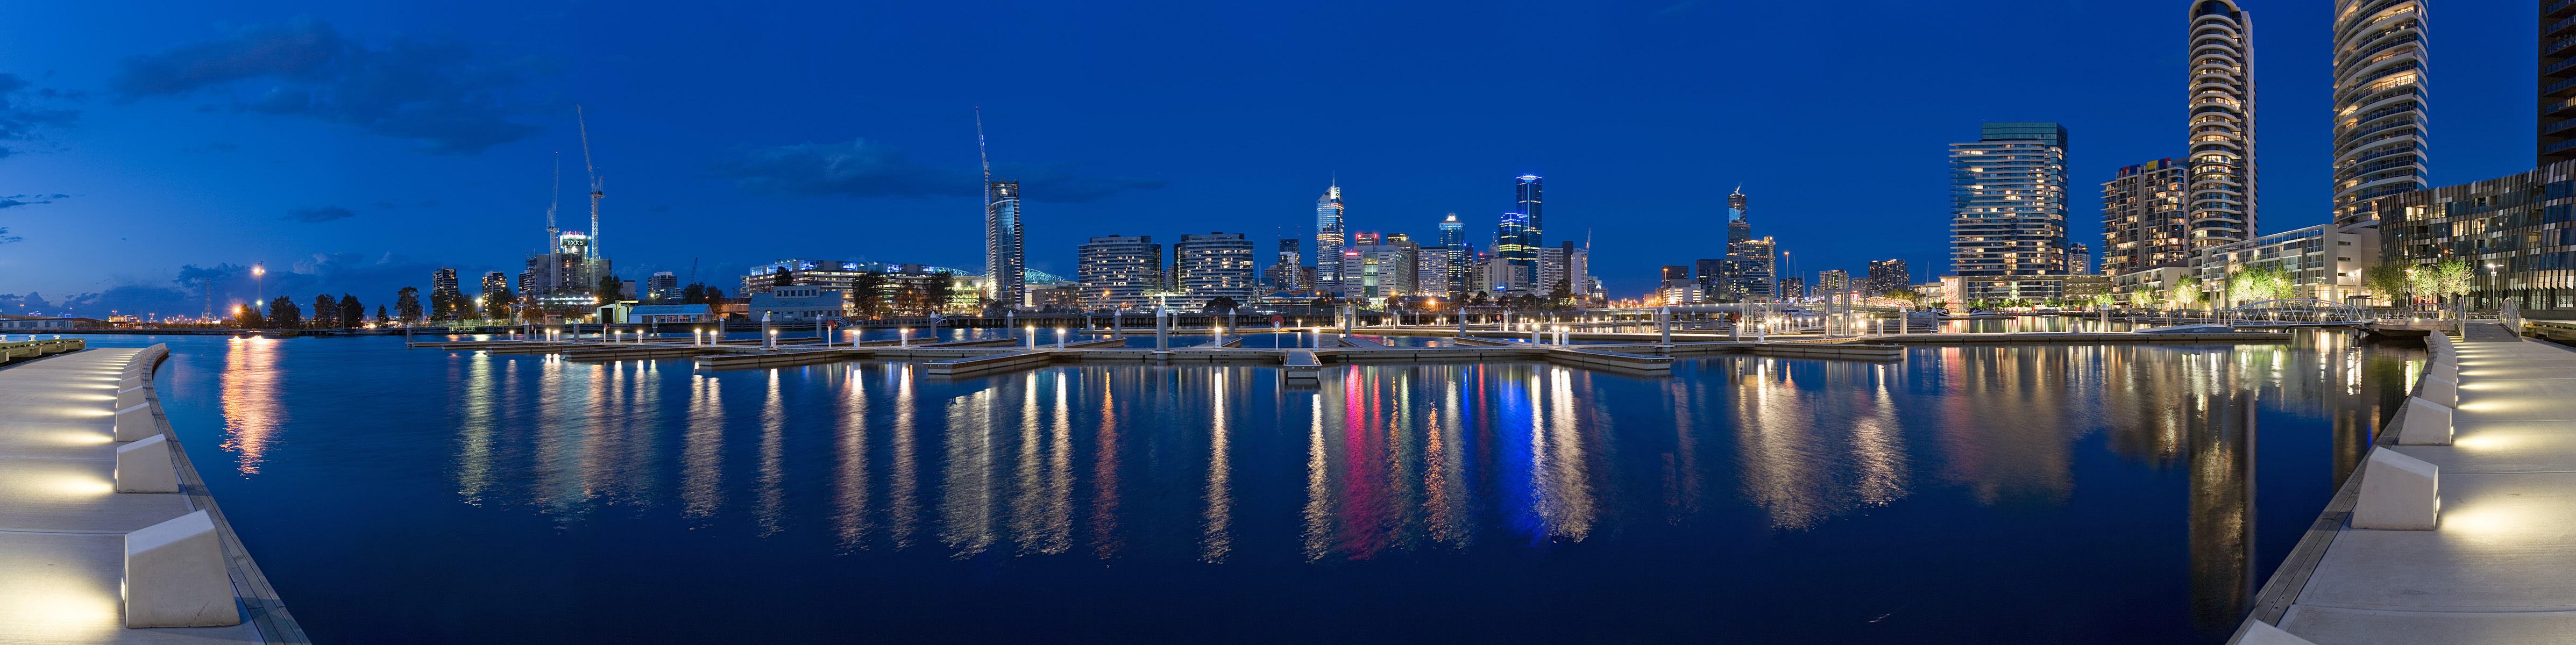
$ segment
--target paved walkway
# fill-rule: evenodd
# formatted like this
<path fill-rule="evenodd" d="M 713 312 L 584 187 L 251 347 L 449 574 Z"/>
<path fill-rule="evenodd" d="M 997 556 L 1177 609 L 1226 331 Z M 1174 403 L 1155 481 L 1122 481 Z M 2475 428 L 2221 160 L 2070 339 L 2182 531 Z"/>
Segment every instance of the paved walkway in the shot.
<path fill-rule="evenodd" d="M 121 592 L 125 533 L 212 506 L 193 470 L 181 463 L 184 493 L 113 493 L 115 448 L 112 433 L 116 375 L 127 361 L 145 350 L 116 348 L 86 350 L 0 368 L 0 644 L 43 643 L 248 643 L 301 641 L 302 637 L 225 527 L 226 554 L 234 561 L 235 589 L 248 599 L 245 623 L 231 627 L 136 629 L 123 627 Z"/>
<path fill-rule="evenodd" d="M 2550 343 L 2515 337 L 2494 324 L 2472 324 L 2458 347 L 2460 394 L 2453 446 L 2380 446 L 2438 465 L 2441 508 L 2437 531 L 2361 530 L 2339 521 L 2327 527 L 2331 540 L 2302 586 L 2295 586 L 2295 601 L 2279 614 L 2279 627 L 2318 645 L 2397 643 L 2576 643 L 2576 351 Z M 2297 576 L 2300 556 L 2295 552 L 2280 576 Z M 2267 585 L 2269 591 L 2295 579 Z"/>

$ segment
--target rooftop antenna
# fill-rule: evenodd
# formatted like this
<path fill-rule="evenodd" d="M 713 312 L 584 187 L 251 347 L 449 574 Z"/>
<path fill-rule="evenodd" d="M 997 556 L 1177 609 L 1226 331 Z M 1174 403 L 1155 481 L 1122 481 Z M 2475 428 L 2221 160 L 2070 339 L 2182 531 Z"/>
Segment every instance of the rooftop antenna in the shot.
<path fill-rule="evenodd" d="M 595 265 L 596 259 L 601 257 L 601 237 L 599 218 L 599 202 L 604 196 L 604 178 L 597 173 L 592 159 L 587 141 L 586 117 L 581 106 L 576 105 L 577 119 L 580 129 L 586 171 L 590 184 L 590 213 L 591 217 L 588 243 L 585 250 L 586 258 Z"/>
<path fill-rule="evenodd" d="M 695 273 L 698 267 L 699 259 L 693 256 L 691 270 L 689 276 L 690 284 L 697 284 L 695 277 Z"/>
<path fill-rule="evenodd" d="M 560 203 L 560 151 L 555 153 L 555 160 L 553 174 L 553 188 L 550 192 L 550 205 L 546 213 L 547 231 L 547 238 L 546 245 L 542 249 L 547 253 L 559 252 L 559 230 L 557 224 L 557 214 Z"/>
<path fill-rule="evenodd" d="M 980 117 L 980 105 L 974 109 L 978 138 L 979 158 L 982 164 L 983 179 L 987 186 L 987 199 L 991 199 L 989 193 L 992 176 L 989 158 L 986 148 L 986 140 Z"/>

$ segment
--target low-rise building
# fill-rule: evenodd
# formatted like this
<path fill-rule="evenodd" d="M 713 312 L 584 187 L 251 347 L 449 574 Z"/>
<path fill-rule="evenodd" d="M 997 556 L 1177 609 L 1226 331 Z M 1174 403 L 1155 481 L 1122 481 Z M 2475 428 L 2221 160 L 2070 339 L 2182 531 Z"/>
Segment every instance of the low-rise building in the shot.
<path fill-rule="evenodd" d="M 2087 274 L 2076 274 L 2067 276 L 2062 286 L 2064 300 L 2079 303 L 2087 303 L 2095 297 L 2112 293 L 2114 276 Z"/>
<path fill-rule="evenodd" d="M 74 317 L 52 317 L 9 315 L 0 315 L 0 329 L 21 332 L 33 330 L 72 330 L 109 328 L 110 324 L 100 320 Z"/>
<path fill-rule="evenodd" d="M 2185 278 L 2192 275 L 2192 269 L 2180 266 L 2162 266 L 2130 271 L 2112 277 L 2111 292 L 2121 307 L 2164 308 L 2174 299 L 2174 290 L 2184 283 Z"/>
<path fill-rule="evenodd" d="M 2319 225 L 2196 250 L 2192 268 L 2212 307 L 2227 307 L 2242 303 L 2274 299 L 2275 294 L 2224 294 L 2230 277 L 2248 269 L 2277 268 L 2286 271 L 2291 279 L 2290 297 L 2343 302 L 2346 298 L 2364 295 L 2362 280 L 2364 270 L 2377 264 L 2380 245 L 2377 227 L 2359 227 L 2341 231 L 2330 225 Z"/>
<path fill-rule="evenodd" d="M 714 322 L 722 319 L 722 315 L 715 307 L 704 304 L 683 305 L 638 305 L 624 306 L 619 314 L 624 324 L 665 324 Z"/>
<path fill-rule="evenodd" d="M 844 316 L 845 291 L 806 286 L 777 287 L 751 296 L 747 313 L 752 320 L 759 320 L 766 314 L 774 321 L 813 321 Z"/>

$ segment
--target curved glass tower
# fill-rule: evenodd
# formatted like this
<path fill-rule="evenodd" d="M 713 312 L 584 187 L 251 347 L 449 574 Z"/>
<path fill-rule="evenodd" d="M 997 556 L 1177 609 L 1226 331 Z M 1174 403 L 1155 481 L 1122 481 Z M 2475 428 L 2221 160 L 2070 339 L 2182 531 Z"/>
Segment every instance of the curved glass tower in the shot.
<path fill-rule="evenodd" d="M 2256 237 L 2255 92 L 2249 16 L 2231 0 L 2202 0 L 2194 3 L 2190 18 L 2189 135 L 2187 232 L 2189 249 L 2215 246 Z"/>
<path fill-rule="evenodd" d="M 1336 180 L 1317 201 L 1316 212 L 1317 216 L 1315 253 L 1317 269 L 1313 287 L 1323 294 L 1338 295 L 1342 292 L 1341 258 L 1346 245 L 1344 228 L 1346 223 L 1345 209 Z"/>
<path fill-rule="evenodd" d="M 2356 209 L 2365 199 L 2426 188 L 2425 89 L 2423 0 L 2338 0 L 2336 4 L 2334 74 L 2334 211 L 2337 225 L 2352 225 L 2371 216 Z"/>

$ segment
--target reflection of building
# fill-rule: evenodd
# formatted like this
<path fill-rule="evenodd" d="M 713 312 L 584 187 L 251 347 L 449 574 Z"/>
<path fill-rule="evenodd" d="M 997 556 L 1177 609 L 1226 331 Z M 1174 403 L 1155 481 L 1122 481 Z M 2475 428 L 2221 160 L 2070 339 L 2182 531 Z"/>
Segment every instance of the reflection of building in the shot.
<path fill-rule="evenodd" d="M 1952 257 L 1955 272 L 1962 278 L 1963 298 L 1974 300 L 2007 299 L 2053 299 L 2059 296 L 2060 281 L 2067 271 L 2066 190 L 2067 129 L 2056 123 L 1985 123 L 1978 141 L 1950 145 L 1953 208 Z"/>
<path fill-rule="evenodd" d="M 2194 412 L 2180 416 L 2185 421 L 2189 479 L 2187 500 L 2192 614 L 2196 625 L 2206 634 L 2222 638 L 2234 629 L 2252 603 L 2256 589 L 2255 556 L 2256 394 L 2221 362 L 2210 369 L 2221 374 L 2200 391 L 2190 392 L 2183 406 Z"/>

